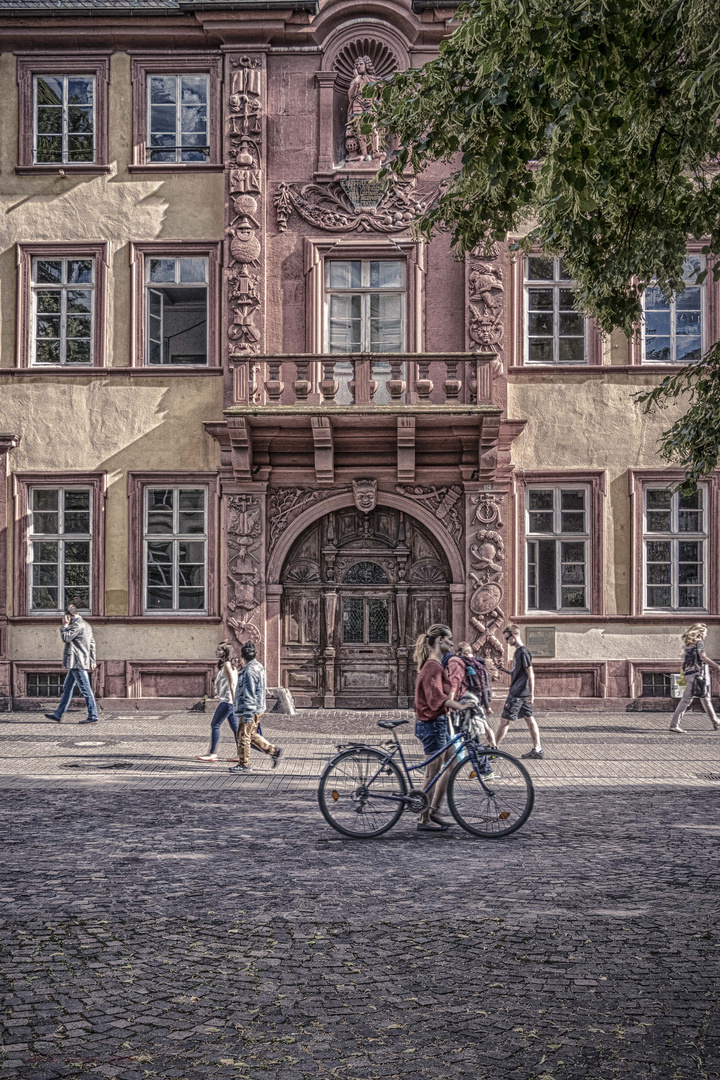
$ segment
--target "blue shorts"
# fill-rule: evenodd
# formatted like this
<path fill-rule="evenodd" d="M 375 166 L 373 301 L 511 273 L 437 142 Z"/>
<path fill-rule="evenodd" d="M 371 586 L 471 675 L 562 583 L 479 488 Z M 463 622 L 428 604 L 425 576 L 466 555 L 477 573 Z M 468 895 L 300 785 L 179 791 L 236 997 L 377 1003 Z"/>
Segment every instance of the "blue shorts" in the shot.
<path fill-rule="evenodd" d="M 511 721 L 515 721 L 520 717 L 524 718 L 533 716 L 532 706 L 528 698 L 519 697 L 509 694 L 502 711 L 501 718 Z"/>
<path fill-rule="evenodd" d="M 433 721 L 426 722 L 416 721 L 415 728 L 415 735 L 422 743 L 426 756 L 430 756 L 436 753 L 448 744 L 450 740 L 450 732 L 447 716 L 442 716 Z"/>

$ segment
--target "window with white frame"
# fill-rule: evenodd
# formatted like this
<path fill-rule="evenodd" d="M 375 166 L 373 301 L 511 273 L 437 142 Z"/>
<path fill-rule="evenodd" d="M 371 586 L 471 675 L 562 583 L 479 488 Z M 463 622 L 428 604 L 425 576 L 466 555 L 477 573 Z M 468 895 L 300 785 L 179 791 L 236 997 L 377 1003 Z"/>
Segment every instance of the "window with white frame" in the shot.
<path fill-rule="evenodd" d="M 668 487 L 656 487 L 647 485 L 644 490 L 644 556 L 645 606 L 647 610 L 665 610 L 669 611 L 702 610 L 706 609 L 706 562 L 707 540 L 706 507 L 707 489 L 700 485 L 694 494 L 684 495 Z"/>
<path fill-rule="evenodd" d="M 34 75 L 33 83 L 34 103 L 34 163 L 39 164 L 92 163 L 95 159 L 95 77 L 91 75 L 47 75 Z"/>
<path fill-rule="evenodd" d="M 524 284 L 525 306 L 525 364 L 586 364 L 586 321 L 584 316 L 574 308 L 575 292 L 574 283 L 564 269 L 562 257 L 532 255 L 525 258 L 525 279 Z"/>
<path fill-rule="evenodd" d="M 184 366 L 208 364 L 208 258 L 195 256 L 174 258 L 145 257 L 146 364 L 154 365 L 168 364 Z"/>
<path fill-rule="evenodd" d="M 92 365 L 94 359 L 92 350 L 95 297 L 95 267 L 93 258 L 34 258 L 32 262 L 32 326 L 31 363 L 35 365 L 57 364 L 76 365 Z"/>
<path fill-rule="evenodd" d="M 699 361 L 702 355 L 704 346 L 703 287 L 695 283 L 697 273 L 705 268 L 705 256 L 694 254 L 685 258 L 683 276 L 686 283 L 684 292 L 667 298 L 659 287 L 652 285 L 643 293 L 642 358 L 644 363 L 671 364 L 687 364 Z"/>
<path fill-rule="evenodd" d="M 148 74 L 147 79 L 147 95 L 148 111 L 146 159 L 148 163 L 206 162 L 210 160 L 209 114 L 208 110 L 209 76 L 204 74 Z"/>
<path fill-rule="evenodd" d="M 92 491 L 87 488 L 63 487 L 38 487 L 30 489 L 29 522 L 29 610 L 33 613 L 49 613 L 62 611 L 67 603 L 73 603 L 81 612 L 91 611 L 92 507 Z"/>
<path fill-rule="evenodd" d="M 588 490 L 585 486 L 563 486 L 529 487 L 526 494 L 527 592 L 527 611 L 561 611 L 589 610 L 588 595 L 589 569 L 588 563 L 589 543 L 589 521 Z"/>
<path fill-rule="evenodd" d="M 145 488 L 144 539 L 145 613 L 205 613 L 207 609 L 207 489 L 194 487 L 152 487 Z"/>
<path fill-rule="evenodd" d="M 382 259 L 378 260 L 327 260 L 325 266 L 326 352 L 343 354 L 360 352 L 383 353 L 400 353 L 406 350 L 406 269 L 404 260 Z"/>

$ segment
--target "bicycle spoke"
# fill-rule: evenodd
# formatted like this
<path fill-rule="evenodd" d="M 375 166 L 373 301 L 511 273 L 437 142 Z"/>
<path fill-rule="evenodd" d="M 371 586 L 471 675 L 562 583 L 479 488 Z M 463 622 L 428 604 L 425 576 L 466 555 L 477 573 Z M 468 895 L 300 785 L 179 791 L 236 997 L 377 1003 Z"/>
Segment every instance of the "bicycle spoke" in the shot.
<path fill-rule="evenodd" d="M 471 750 L 470 756 L 456 767 L 450 782 L 448 793 L 448 802 L 454 817 L 468 831 L 486 838 L 497 838 L 510 834 L 522 825 L 530 814 L 534 800 L 534 792 L 529 775 L 522 764 L 503 752 L 496 752 L 492 760 L 486 764 L 487 756 Z M 494 777 L 485 779 L 481 773 L 490 765 Z"/>
<path fill-rule="evenodd" d="M 403 810 L 403 804 L 395 797 L 404 794 L 404 783 L 397 767 L 385 754 L 370 748 L 357 747 L 343 752 L 327 766 L 320 780 L 318 795 L 321 810 L 327 821 L 340 832 L 352 836 L 376 836 L 384 832 L 396 822 Z"/>

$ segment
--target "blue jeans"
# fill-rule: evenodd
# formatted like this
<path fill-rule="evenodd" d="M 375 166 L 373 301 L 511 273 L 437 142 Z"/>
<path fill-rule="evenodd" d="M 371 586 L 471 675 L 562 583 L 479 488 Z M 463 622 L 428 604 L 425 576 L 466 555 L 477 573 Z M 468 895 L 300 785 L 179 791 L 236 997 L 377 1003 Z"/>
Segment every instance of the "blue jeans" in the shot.
<path fill-rule="evenodd" d="M 233 704 L 230 702 L 223 702 L 221 701 L 217 707 L 211 722 L 211 739 L 210 754 L 215 754 L 219 740 L 221 726 L 226 718 L 229 722 L 235 738 L 237 741 L 238 727 L 238 722 L 234 712 Z"/>
<path fill-rule="evenodd" d="M 85 669 L 73 668 L 68 671 L 65 679 L 60 703 L 54 713 L 59 719 L 67 710 L 76 688 L 77 687 L 84 698 L 88 708 L 88 719 L 97 720 L 98 716 L 96 701 L 92 689 L 88 673 Z"/>

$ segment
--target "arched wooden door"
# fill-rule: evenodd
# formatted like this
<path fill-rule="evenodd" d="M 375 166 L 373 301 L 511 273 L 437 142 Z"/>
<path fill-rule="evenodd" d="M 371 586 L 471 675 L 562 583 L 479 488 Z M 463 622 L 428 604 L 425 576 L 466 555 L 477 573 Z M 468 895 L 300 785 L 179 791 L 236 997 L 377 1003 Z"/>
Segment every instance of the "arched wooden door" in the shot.
<path fill-rule="evenodd" d="M 414 685 L 412 654 L 416 637 L 432 622 L 448 622 L 450 615 L 450 571 L 445 556 L 428 531 L 413 518 L 389 507 L 379 507 L 366 515 L 353 508 L 338 510 L 310 526 L 293 546 L 283 567 L 281 680 L 300 706 L 359 708 L 405 707 L 412 701 Z"/>

